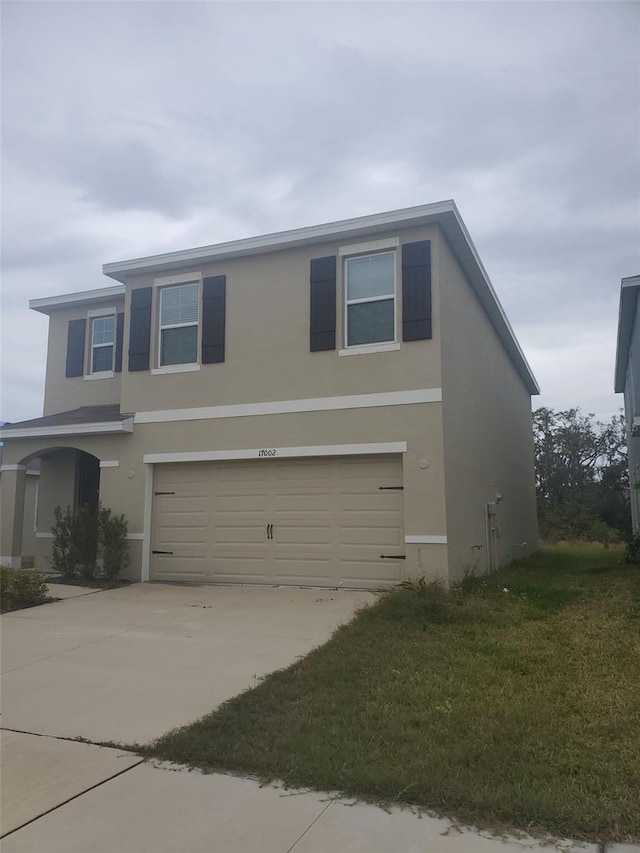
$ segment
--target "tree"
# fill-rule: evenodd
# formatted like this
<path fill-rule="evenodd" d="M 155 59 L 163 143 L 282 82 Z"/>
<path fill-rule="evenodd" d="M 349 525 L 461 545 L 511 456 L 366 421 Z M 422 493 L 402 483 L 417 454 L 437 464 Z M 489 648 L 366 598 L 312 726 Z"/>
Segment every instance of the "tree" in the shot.
<path fill-rule="evenodd" d="M 536 484 L 540 529 L 543 539 L 574 538 L 602 538 L 604 530 L 612 528 L 626 535 L 630 528 L 628 472 L 625 423 L 622 414 L 613 416 L 609 423 L 596 422 L 594 414 L 583 415 L 579 407 L 557 412 L 544 407 L 533 412 Z"/>

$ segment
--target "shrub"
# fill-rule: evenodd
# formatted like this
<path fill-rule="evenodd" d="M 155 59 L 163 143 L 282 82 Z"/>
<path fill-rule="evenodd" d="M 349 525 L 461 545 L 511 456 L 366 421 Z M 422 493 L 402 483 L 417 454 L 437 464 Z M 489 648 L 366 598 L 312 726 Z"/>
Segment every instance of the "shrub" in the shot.
<path fill-rule="evenodd" d="M 86 507 L 79 507 L 74 509 L 57 507 L 55 513 L 56 523 L 53 528 L 52 564 L 66 579 L 101 580 L 114 581 L 121 570 L 129 564 L 129 556 L 126 539 L 128 528 L 124 515 L 114 515 L 111 509 L 100 506 L 98 512 L 93 512 Z"/>
<path fill-rule="evenodd" d="M 20 609 L 40 603 L 46 598 L 48 590 L 41 573 L 29 570 L 16 570 L 4 565 L 0 567 L 0 598 L 3 611 Z"/>
<path fill-rule="evenodd" d="M 72 509 L 68 506 L 64 509 L 58 506 L 55 510 L 56 523 L 52 529 L 53 536 L 52 557 L 53 566 L 67 579 L 79 578 L 90 579 L 94 576 L 97 556 L 97 516 L 85 506 Z"/>
<path fill-rule="evenodd" d="M 123 514 L 115 516 L 110 508 L 100 507 L 98 515 L 98 537 L 97 541 L 99 558 L 101 563 L 99 570 L 100 576 L 108 580 L 115 580 L 121 570 L 128 566 L 130 559 L 126 538 L 128 530 L 127 522 Z"/>

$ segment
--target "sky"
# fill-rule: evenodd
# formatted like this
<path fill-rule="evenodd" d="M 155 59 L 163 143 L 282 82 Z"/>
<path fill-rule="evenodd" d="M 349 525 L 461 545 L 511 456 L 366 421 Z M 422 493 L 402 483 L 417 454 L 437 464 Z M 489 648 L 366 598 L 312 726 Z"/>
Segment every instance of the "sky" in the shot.
<path fill-rule="evenodd" d="M 640 3 L 636 2 L 294 2 L 2 2 L 2 248 L 0 420 L 17 421 L 42 415 L 48 318 L 28 309 L 29 299 L 110 286 L 101 264 L 454 198 L 543 392 L 532 404 L 560 409 L 577 406 L 606 420 L 623 405 L 613 386 L 620 280 L 640 272 Z"/>

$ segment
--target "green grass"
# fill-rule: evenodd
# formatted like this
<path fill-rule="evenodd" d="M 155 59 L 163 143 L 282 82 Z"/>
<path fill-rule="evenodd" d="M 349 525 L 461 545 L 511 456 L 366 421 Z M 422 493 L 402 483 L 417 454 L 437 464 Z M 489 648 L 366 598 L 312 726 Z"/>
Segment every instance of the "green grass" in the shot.
<path fill-rule="evenodd" d="M 372 802 L 413 804 L 473 825 L 501 830 L 509 828 L 596 841 L 640 841 L 640 568 L 624 564 L 621 549 L 565 546 L 547 550 L 485 579 L 469 578 L 452 593 L 420 585 L 391 592 L 335 632 L 330 641 L 287 669 L 277 672 L 193 725 L 171 732 L 145 749 L 145 754 L 209 770 L 244 773 L 297 786 L 336 791 Z"/>

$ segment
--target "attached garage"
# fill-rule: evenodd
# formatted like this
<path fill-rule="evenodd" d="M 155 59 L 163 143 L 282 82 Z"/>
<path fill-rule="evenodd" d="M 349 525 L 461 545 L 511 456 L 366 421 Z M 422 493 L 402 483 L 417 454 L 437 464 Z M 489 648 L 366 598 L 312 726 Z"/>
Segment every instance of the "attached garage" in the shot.
<path fill-rule="evenodd" d="M 402 460 L 400 454 L 388 455 L 245 460 L 159 464 L 155 466 L 150 565 L 150 580 L 165 581 L 282 584 L 335 587 L 378 588 L 396 584 L 404 578 L 404 546 Z"/>

